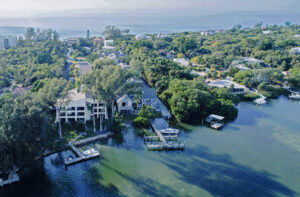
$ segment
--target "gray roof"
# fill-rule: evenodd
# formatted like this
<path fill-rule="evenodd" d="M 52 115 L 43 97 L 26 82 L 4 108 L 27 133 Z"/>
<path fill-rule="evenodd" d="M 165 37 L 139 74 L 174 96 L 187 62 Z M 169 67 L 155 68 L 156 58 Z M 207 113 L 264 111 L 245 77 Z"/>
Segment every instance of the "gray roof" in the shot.
<path fill-rule="evenodd" d="M 90 62 L 85 61 L 81 61 L 76 63 L 76 67 L 78 68 L 79 74 L 80 76 L 88 72 L 91 72 L 92 70 L 92 66 L 88 63 Z"/>

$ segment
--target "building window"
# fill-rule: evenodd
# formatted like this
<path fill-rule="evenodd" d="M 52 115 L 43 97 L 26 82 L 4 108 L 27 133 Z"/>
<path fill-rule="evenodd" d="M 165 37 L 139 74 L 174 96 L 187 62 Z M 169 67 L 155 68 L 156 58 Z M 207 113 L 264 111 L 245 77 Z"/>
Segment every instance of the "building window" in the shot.
<path fill-rule="evenodd" d="M 79 112 L 78 111 L 77 116 L 84 116 L 86 114 L 83 112 Z"/>
<path fill-rule="evenodd" d="M 67 114 L 64 112 L 59 114 L 61 115 L 59 116 L 65 116 Z"/>
<path fill-rule="evenodd" d="M 75 109 L 75 107 L 71 107 L 67 108 L 67 111 L 74 111 Z"/>
<path fill-rule="evenodd" d="M 82 107 L 77 107 L 77 110 L 80 111 L 84 110 L 86 108 Z"/>
<path fill-rule="evenodd" d="M 126 106 L 126 103 L 124 102 L 122 102 L 122 107 Z"/>
<path fill-rule="evenodd" d="M 66 114 L 69 116 L 75 116 L 75 112 L 73 112 L 71 113 Z"/>
<path fill-rule="evenodd" d="M 94 112 L 97 112 L 97 109 L 94 109 Z"/>

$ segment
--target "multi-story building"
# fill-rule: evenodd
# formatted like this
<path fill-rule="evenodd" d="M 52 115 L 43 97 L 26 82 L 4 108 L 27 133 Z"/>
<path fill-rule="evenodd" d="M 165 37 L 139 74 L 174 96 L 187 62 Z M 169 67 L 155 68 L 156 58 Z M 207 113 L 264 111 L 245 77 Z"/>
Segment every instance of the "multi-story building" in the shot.
<path fill-rule="evenodd" d="M 71 122 L 80 121 L 85 122 L 93 119 L 93 114 L 95 118 L 99 118 L 101 116 L 105 119 L 107 119 L 108 115 L 104 103 L 99 103 L 93 100 L 92 97 L 85 93 L 77 91 L 77 89 L 69 90 L 69 94 L 68 99 L 66 99 L 65 103 L 61 110 L 60 109 L 60 114 L 61 122 Z M 56 121 L 60 120 L 59 119 L 59 110 L 56 110 Z M 94 111 L 91 110 L 93 109 Z"/>
<path fill-rule="evenodd" d="M 7 49 L 17 47 L 17 37 L 15 36 L 0 36 L 0 50 L 5 49 Z"/>

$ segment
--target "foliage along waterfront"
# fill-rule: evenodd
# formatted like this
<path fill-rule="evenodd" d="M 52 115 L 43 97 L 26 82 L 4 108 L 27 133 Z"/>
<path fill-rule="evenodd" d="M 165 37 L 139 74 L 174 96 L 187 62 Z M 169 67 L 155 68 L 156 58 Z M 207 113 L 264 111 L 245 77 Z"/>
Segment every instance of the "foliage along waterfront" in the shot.
<path fill-rule="evenodd" d="M 67 49 L 67 43 L 58 40 L 58 34 L 54 31 L 42 31 L 29 28 L 24 40 L 20 40 L 17 48 L 1 51 L 1 84 L 3 88 L 9 88 L 14 91 L 21 86 L 28 88 L 32 85 L 32 89 L 23 96 L 16 98 L 10 92 L 1 97 L 0 155 L 2 162 L 0 167 L 2 172 L 9 172 L 15 165 L 22 171 L 44 155 L 45 150 L 61 150 L 67 140 L 61 140 L 59 144 L 55 141 L 61 133 L 62 137 L 69 135 L 68 130 L 59 130 L 54 123 L 55 117 L 54 109 L 57 105 L 57 99 L 67 95 L 68 90 L 90 85 L 89 90 L 95 90 L 95 99 L 106 103 L 109 113 L 109 121 L 108 126 L 113 126 L 120 121 L 114 114 L 113 109 L 116 99 L 124 94 L 135 93 L 136 88 L 127 86 L 127 81 L 132 77 L 142 76 L 150 86 L 155 87 L 159 96 L 170 109 L 175 119 L 179 122 L 198 124 L 209 114 L 214 113 L 225 116 L 229 120 L 234 120 L 238 114 L 236 106 L 240 98 L 233 94 L 229 88 L 211 88 L 206 86 L 204 78 L 193 74 L 191 71 L 207 71 L 207 78 L 220 79 L 230 76 L 236 81 L 250 88 L 256 88 L 263 93 L 271 97 L 275 97 L 283 93 L 282 88 L 284 82 L 289 82 L 295 89 L 299 88 L 300 72 L 299 55 L 291 53 L 291 48 L 299 45 L 299 39 L 293 36 L 300 33 L 300 26 L 294 25 L 261 27 L 258 23 L 254 29 L 242 29 L 239 25 L 225 32 L 207 36 L 194 32 L 188 32 L 159 37 L 151 35 L 150 40 L 138 40 L 126 30 L 122 31 L 114 27 L 108 27 L 105 32 L 108 39 L 114 39 L 116 49 L 125 53 L 121 61 L 130 65 L 131 69 L 127 70 L 117 66 L 117 63 L 107 58 L 99 59 L 103 52 L 103 42 L 94 42 L 94 38 L 80 38 L 70 47 L 73 49 L 72 56 L 76 59 L 84 58 L 94 64 L 91 74 L 80 77 L 73 66 L 73 72 L 75 83 L 63 79 Z M 241 71 L 236 69 L 230 64 L 234 60 L 249 56 L 261 59 L 269 68 L 264 68 L 263 64 L 256 64 L 246 65 L 253 70 Z M 168 55 L 191 60 L 188 66 L 182 66 L 167 58 Z M 269 30 L 273 32 L 265 35 L 262 30 Z M 287 76 L 283 76 L 282 71 L 291 73 Z M 86 50 L 86 46 L 91 50 Z"/>

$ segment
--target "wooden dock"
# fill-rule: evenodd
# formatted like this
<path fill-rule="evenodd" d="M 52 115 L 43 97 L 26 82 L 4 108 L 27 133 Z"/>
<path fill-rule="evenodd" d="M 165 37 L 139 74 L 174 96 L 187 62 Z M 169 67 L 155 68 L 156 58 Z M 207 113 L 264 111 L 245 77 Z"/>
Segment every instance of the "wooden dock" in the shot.
<path fill-rule="evenodd" d="M 149 142 L 147 144 L 147 148 L 150 150 L 173 150 L 184 149 L 185 144 L 180 142 L 175 142 L 173 141 L 171 142 L 167 140 L 177 140 L 178 138 L 177 134 L 175 135 L 170 135 L 166 136 L 162 135 L 162 134 L 159 129 L 156 129 L 151 123 L 151 127 L 156 134 L 158 136 L 151 136 L 144 138 L 145 141 L 153 139 L 160 141 L 159 143 L 155 143 Z"/>
<path fill-rule="evenodd" d="M 144 136 L 144 141 L 160 141 L 160 138 L 157 136 Z M 177 140 L 178 136 L 176 135 L 166 135 L 168 136 L 164 135 L 163 136 L 166 141 L 171 140 Z"/>
<path fill-rule="evenodd" d="M 15 183 L 20 181 L 20 179 L 17 173 L 15 172 L 11 172 L 10 175 L 9 175 L 7 180 L 4 180 L 0 179 L 0 186 L 2 187 L 9 184 Z"/>
<path fill-rule="evenodd" d="M 65 159 L 64 163 L 66 164 L 64 165 L 71 165 L 84 161 L 95 158 L 100 156 L 100 153 L 94 149 L 90 149 L 86 151 L 82 152 L 73 145 L 70 145 L 70 146 L 72 150 L 76 155 L 78 157 L 74 158 L 69 158 Z"/>
<path fill-rule="evenodd" d="M 107 132 L 107 133 L 100 134 L 96 136 L 92 137 L 77 141 L 76 140 L 80 138 L 77 138 L 69 142 L 69 146 L 76 156 L 75 158 L 70 157 L 65 159 L 64 163 L 65 163 L 66 167 L 68 165 L 72 165 L 81 162 L 101 156 L 100 155 L 100 154 L 97 150 L 93 149 L 90 149 L 82 152 L 75 146 L 79 146 L 94 142 L 98 140 L 106 139 L 112 136 L 112 134 L 111 132 Z"/>
<path fill-rule="evenodd" d="M 79 146 L 94 142 L 98 140 L 108 139 L 108 138 L 112 136 L 112 133 L 111 132 L 107 132 L 107 133 L 100 134 L 96 136 L 88 138 L 78 141 L 74 141 L 72 144 L 76 146 Z"/>

